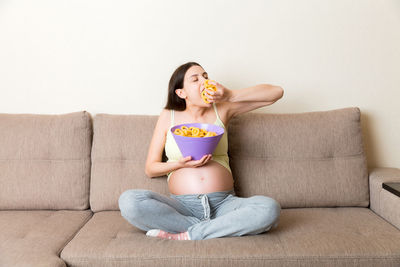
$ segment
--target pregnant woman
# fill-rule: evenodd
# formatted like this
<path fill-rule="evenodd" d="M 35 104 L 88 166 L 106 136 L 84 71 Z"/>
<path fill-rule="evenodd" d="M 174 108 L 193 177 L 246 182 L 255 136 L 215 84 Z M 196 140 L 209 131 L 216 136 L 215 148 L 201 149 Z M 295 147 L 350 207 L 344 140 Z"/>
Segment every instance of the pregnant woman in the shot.
<path fill-rule="evenodd" d="M 159 116 L 149 148 L 145 169 L 145 174 L 151 178 L 168 175 L 168 185 L 170 193 L 170 197 L 149 190 L 133 189 L 123 192 L 119 198 L 119 207 L 122 215 L 129 223 L 142 230 L 147 231 L 146 235 L 165 239 L 184 240 L 198 240 L 230 236 L 254 235 L 265 232 L 278 225 L 281 207 L 277 201 L 269 197 L 260 195 L 244 198 L 236 196 L 234 189 L 234 181 L 229 164 L 227 132 L 229 121 L 236 116 L 274 103 L 284 95 L 282 87 L 266 84 L 262 84 L 238 90 L 231 90 L 216 82 L 209 82 L 217 87 L 217 92 L 204 88 L 204 81 L 208 79 L 208 75 L 202 67 L 196 62 L 189 62 L 178 67 L 171 76 L 169 83 L 167 104 Z M 183 157 L 170 131 L 174 125 L 193 122 L 200 123 L 216 124 L 224 128 L 225 132 L 212 155 L 206 155 L 199 160 L 191 160 L 191 157 Z M 164 148 L 168 158 L 168 162 L 162 162 L 162 155 Z M 206 90 L 205 95 L 208 103 L 201 97 L 202 90 Z"/>

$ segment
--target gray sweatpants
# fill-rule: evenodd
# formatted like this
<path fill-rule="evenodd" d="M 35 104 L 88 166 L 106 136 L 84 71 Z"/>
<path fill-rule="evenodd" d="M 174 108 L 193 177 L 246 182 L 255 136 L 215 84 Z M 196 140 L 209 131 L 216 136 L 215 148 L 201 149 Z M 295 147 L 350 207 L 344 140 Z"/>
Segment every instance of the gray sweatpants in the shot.
<path fill-rule="evenodd" d="M 172 233 L 179 233 L 188 231 L 189 235 L 192 240 L 198 240 L 230 236 L 254 235 L 265 232 L 278 225 L 281 208 L 280 204 L 275 200 L 269 197 L 261 195 L 257 195 L 246 198 L 236 196 L 234 190 L 230 191 L 222 191 L 203 194 L 194 194 L 178 195 L 170 194 L 170 197 L 149 190 L 139 189 L 132 189 L 126 191 L 121 194 L 118 201 L 121 214 L 129 223 L 142 230 L 147 231 L 153 229 L 160 229 Z"/>

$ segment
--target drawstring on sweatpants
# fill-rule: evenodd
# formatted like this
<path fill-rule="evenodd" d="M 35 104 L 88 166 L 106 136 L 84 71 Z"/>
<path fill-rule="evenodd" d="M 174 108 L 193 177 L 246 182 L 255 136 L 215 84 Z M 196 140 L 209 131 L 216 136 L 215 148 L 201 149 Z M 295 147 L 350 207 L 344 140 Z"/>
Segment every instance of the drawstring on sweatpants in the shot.
<path fill-rule="evenodd" d="M 204 220 L 210 220 L 210 208 L 208 198 L 209 197 L 205 194 L 201 195 L 199 195 L 198 198 L 201 198 L 201 202 L 204 210 Z"/>

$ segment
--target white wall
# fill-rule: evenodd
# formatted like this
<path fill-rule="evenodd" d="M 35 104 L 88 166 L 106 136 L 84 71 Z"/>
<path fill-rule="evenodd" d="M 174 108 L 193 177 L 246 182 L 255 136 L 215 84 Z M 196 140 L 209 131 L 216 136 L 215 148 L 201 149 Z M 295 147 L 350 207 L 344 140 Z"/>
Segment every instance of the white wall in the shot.
<path fill-rule="evenodd" d="M 400 167 L 399 133 L 400 129 L 400 1 L 302 0 L 287 0 L 217 1 L 213 0 L 191 1 L 186 0 L 120 1 L 103 0 L 79 1 L 73 0 L 0 1 L 0 113 L 29 113 L 58 114 L 86 110 L 93 115 L 97 113 L 130 114 L 151 114 L 158 115 L 165 103 L 169 78 L 176 67 L 189 61 L 201 63 L 211 77 L 232 90 L 262 83 L 281 85 L 285 91 L 284 97 L 276 103 L 256 111 L 270 113 L 295 113 L 328 110 L 358 105 L 362 113 L 362 124 L 369 167 Z"/>

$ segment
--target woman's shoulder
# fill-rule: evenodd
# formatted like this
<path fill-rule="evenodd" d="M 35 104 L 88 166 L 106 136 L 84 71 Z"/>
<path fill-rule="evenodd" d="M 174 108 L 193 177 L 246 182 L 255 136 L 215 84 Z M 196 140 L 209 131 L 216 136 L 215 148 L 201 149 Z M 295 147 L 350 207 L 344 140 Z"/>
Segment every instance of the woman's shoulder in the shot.
<path fill-rule="evenodd" d="M 169 116 L 170 116 L 170 114 L 172 110 L 170 110 L 165 108 L 164 107 L 161 111 L 159 116 L 163 118 L 164 119 Z"/>
<path fill-rule="evenodd" d="M 172 110 L 167 109 L 163 108 L 160 113 L 157 124 L 159 124 L 159 126 L 163 131 L 166 134 L 168 130 L 171 123 L 171 112 Z"/>

